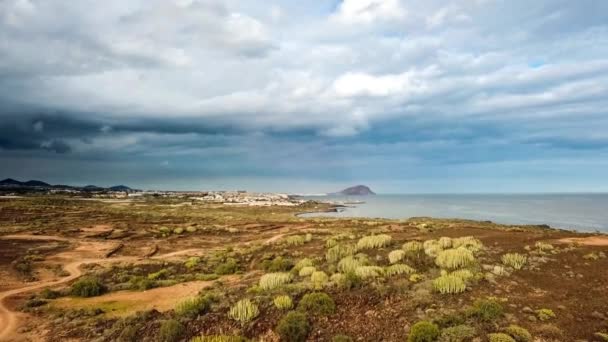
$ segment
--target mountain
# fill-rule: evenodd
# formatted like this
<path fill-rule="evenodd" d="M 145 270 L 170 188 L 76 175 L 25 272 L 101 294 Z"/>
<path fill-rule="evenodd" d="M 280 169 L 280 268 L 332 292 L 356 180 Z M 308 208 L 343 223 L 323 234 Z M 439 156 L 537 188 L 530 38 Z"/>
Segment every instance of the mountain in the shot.
<path fill-rule="evenodd" d="M 124 185 L 116 185 L 118 186 L 113 186 L 109 188 L 108 189 L 112 191 L 124 191 L 128 192 L 133 190 L 129 187 Z"/>
<path fill-rule="evenodd" d="M 3 186 L 19 186 L 23 185 L 23 183 L 14 179 L 10 178 L 8 178 L 1 181 L 0 180 L 0 185 Z"/>
<path fill-rule="evenodd" d="M 30 180 L 21 184 L 24 186 L 35 187 L 51 187 L 51 185 L 47 183 L 41 181 L 35 180 Z"/>
<path fill-rule="evenodd" d="M 375 193 L 368 187 L 364 185 L 359 185 L 351 187 L 350 187 L 341 191 L 337 193 L 339 195 L 354 196 L 375 195 Z"/>

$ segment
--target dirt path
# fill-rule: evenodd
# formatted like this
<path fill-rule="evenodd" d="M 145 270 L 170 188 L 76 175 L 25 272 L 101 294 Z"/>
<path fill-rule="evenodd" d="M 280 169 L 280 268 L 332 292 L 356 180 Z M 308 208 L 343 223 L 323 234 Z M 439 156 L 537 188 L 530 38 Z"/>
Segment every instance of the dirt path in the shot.
<path fill-rule="evenodd" d="M 101 258 L 95 258 L 83 259 L 69 262 L 63 266 L 65 270 L 69 275 L 58 280 L 44 281 L 40 282 L 21 288 L 0 292 L 0 341 L 9 341 L 17 336 L 16 332 L 19 326 L 19 321 L 25 314 L 10 310 L 6 305 L 7 299 L 12 296 L 67 283 L 80 277 L 83 273 L 80 268 L 84 265 L 93 263 L 102 264 L 120 262 L 131 262 L 144 260 L 144 258 L 129 256 L 123 257 Z M 34 235 L 8 235 L 0 238 L 5 239 L 42 240 L 66 241 L 81 245 L 87 243 L 73 239 L 50 236 Z M 166 259 L 178 256 L 192 254 L 204 253 L 204 249 L 188 249 L 153 257 L 152 259 Z M 78 246 L 75 250 L 79 250 Z"/>
<path fill-rule="evenodd" d="M 608 246 L 608 236 L 590 236 L 592 237 L 576 238 L 564 238 L 559 240 L 559 242 L 568 243 L 577 243 L 582 245 L 591 246 Z"/>

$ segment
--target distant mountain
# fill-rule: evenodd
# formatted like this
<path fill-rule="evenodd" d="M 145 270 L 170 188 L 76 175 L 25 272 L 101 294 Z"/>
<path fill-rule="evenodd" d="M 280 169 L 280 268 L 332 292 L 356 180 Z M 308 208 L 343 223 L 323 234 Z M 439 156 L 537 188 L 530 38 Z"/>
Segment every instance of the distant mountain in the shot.
<path fill-rule="evenodd" d="M 108 189 L 112 191 L 126 191 L 126 192 L 134 190 L 129 187 L 124 185 L 116 185 L 118 186 L 113 186 L 109 188 Z"/>
<path fill-rule="evenodd" d="M 23 185 L 23 183 L 19 181 L 15 180 L 11 178 L 8 178 L 1 181 L 0 180 L 0 185 L 7 186 L 19 186 Z"/>
<path fill-rule="evenodd" d="M 335 194 L 341 195 L 350 196 L 352 196 L 376 195 L 375 194 L 369 187 L 368 187 L 364 185 L 358 185 L 356 186 L 350 187 L 341 191 Z"/>
<path fill-rule="evenodd" d="M 41 189 L 53 189 L 74 190 L 78 190 L 90 192 L 115 191 L 132 192 L 137 192 L 141 190 L 136 190 L 124 185 L 119 185 L 106 188 L 93 185 L 88 185 L 83 187 L 64 185 L 51 185 L 45 182 L 37 180 L 30 180 L 26 182 L 22 182 L 11 178 L 8 178 L 0 181 L 0 187 L 5 189 L 26 191 L 31 190 L 38 191 Z"/>
<path fill-rule="evenodd" d="M 51 185 L 47 183 L 41 181 L 35 180 L 30 180 L 21 184 L 24 186 L 35 187 L 51 187 Z"/>

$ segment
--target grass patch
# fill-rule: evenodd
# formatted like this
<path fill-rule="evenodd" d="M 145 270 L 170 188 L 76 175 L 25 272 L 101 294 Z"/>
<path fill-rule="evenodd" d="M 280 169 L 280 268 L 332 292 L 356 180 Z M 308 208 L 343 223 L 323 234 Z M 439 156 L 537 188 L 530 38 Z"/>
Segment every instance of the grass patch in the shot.
<path fill-rule="evenodd" d="M 292 311 L 290 312 L 279 321 L 276 330 L 277 334 L 280 336 L 282 341 L 298 342 L 302 342 L 306 341 L 308 335 L 311 329 L 308 319 L 305 313 Z"/>
<path fill-rule="evenodd" d="M 71 287 L 71 295 L 79 297 L 91 297 L 98 296 L 106 292 L 107 288 L 97 278 L 89 277 L 87 278 L 82 278 L 75 282 Z"/>
<path fill-rule="evenodd" d="M 303 296 L 298 305 L 298 310 L 303 311 L 314 314 L 323 315 L 329 315 L 335 313 L 335 304 L 332 298 L 327 294 L 323 292 L 313 292 Z"/>

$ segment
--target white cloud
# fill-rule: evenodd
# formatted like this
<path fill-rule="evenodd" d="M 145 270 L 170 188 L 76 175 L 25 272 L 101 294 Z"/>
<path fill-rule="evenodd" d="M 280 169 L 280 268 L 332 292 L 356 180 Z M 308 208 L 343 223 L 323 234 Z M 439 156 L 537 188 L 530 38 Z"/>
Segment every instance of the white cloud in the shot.
<path fill-rule="evenodd" d="M 332 19 L 345 24 L 370 23 L 392 20 L 400 20 L 405 18 L 407 14 L 406 10 L 402 5 L 399 0 L 343 0 L 334 14 Z"/>

